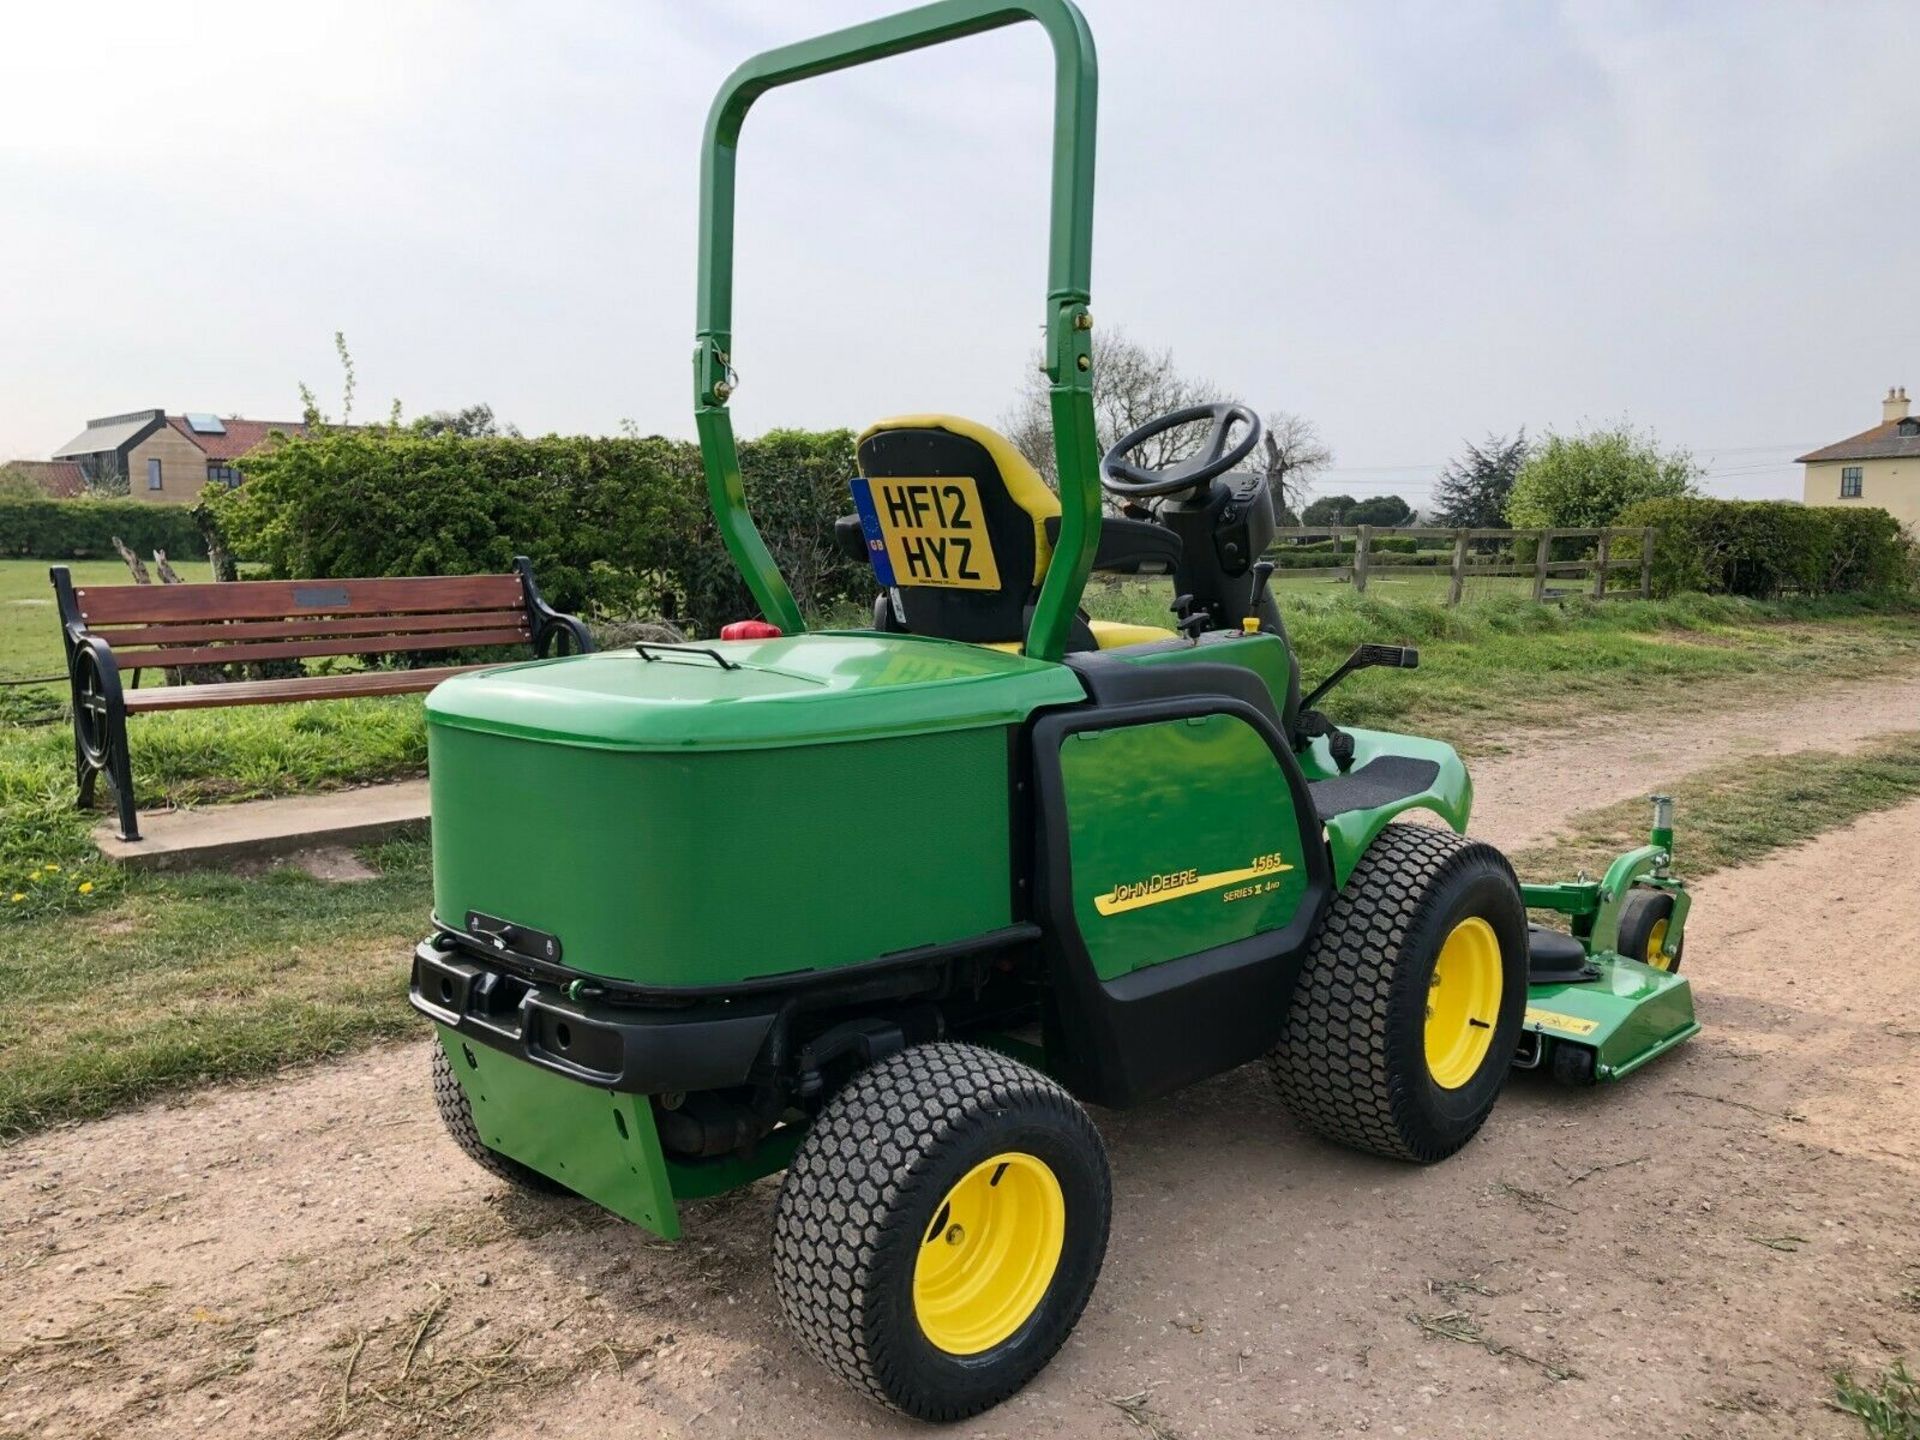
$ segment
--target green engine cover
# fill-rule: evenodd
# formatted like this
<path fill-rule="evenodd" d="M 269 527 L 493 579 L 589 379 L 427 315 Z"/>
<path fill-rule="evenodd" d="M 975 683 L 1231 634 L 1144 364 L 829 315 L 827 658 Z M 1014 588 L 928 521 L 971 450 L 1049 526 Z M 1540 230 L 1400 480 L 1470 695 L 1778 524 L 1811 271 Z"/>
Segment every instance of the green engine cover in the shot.
<path fill-rule="evenodd" d="M 436 916 L 460 927 L 470 910 L 559 938 L 562 964 L 587 973 L 659 986 L 704 986 L 855 963 L 900 950 L 961 940 L 1007 925 L 1012 915 L 1010 732 L 1038 705 L 1080 700 L 1080 685 L 1065 668 L 954 642 L 868 634 L 809 636 L 690 649 L 613 652 L 486 672 L 443 683 L 428 700 Z"/>

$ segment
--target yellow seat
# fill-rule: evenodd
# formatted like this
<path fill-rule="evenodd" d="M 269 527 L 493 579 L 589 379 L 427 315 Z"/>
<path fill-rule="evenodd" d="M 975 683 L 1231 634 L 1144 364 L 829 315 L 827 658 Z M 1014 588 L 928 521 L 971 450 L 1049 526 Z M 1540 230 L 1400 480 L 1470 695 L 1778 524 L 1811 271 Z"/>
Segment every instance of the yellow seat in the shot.
<path fill-rule="evenodd" d="M 1122 622 L 1090 619 L 1088 623 L 1100 651 L 1175 638 L 1175 632 L 1167 628 Z"/>
<path fill-rule="evenodd" d="M 1100 651 L 1176 638 L 1175 632 L 1165 628 L 1119 622 L 1091 619 L 1086 622 Z M 1020 641 L 974 642 L 1007 653 L 1018 653 L 1024 643 Z"/>
<path fill-rule="evenodd" d="M 927 414 L 878 421 L 858 438 L 859 471 L 866 488 L 863 516 L 880 531 L 884 547 L 869 555 L 883 584 L 893 587 L 908 631 L 1017 651 L 1053 552 L 1048 522 L 1061 514 L 1057 496 L 1012 444 L 992 429 L 957 417 Z M 1109 649 L 1173 638 L 1173 632 L 1159 627 L 1089 620 L 1076 648 Z"/>

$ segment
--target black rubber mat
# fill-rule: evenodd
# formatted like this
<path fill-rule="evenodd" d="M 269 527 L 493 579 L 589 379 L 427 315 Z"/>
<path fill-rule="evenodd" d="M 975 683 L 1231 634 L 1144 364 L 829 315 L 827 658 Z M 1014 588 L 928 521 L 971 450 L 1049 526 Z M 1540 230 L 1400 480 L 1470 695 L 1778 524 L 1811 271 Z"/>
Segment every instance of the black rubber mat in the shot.
<path fill-rule="evenodd" d="M 1423 791 L 1432 784 L 1440 768 L 1436 761 L 1389 756 L 1378 758 L 1344 776 L 1309 782 L 1317 812 L 1323 821 L 1341 813 L 1378 807 Z"/>

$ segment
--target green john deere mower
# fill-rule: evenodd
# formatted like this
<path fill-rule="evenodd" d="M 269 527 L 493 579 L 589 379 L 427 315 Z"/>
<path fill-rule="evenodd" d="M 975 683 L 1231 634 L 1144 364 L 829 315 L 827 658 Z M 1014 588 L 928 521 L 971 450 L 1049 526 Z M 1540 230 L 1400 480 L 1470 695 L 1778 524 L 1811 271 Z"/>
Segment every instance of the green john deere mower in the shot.
<path fill-rule="evenodd" d="M 1096 64 L 1085 21 L 1067 0 L 946 0 L 754 58 L 725 82 L 706 127 L 695 383 L 697 425 L 721 534 L 764 614 L 710 644 L 652 645 L 493 670 L 445 682 L 428 699 L 436 929 L 414 954 L 412 1003 L 436 1024 L 435 1096 L 452 1135 L 477 1162 L 517 1185 L 578 1193 L 669 1239 L 682 1203 L 785 1170 L 773 1225 L 776 1293 L 798 1336 L 841 1379 L 914 1416 L 956 1419 L 995 1404 L 1029 1380 L 1059 1348 L 1087 1302 L 1105 1253 L 1111 1197 L 1107 1155 L 1080 1102 L 1123 1107 L 1260 1059 L 1301 1123 L 1322 1136 L 1384 1156 L 1431 1163 L 1470 1141 L 1517 1063 L 1581 1083 L 1620 1076 L 1697 1030 L 1679 960 L 1688 897 L 1670 871 L 1671 815 L 1599 882 L 1523 887 L 1497 850 L 1465 838 L 1472 786 L 1455 751 L 1430 739 L 1337 727 L 1319 706 L 1333 683 L 1356 667 L 1416 664 L 1412 650 L 1370 644 L 1305 697 L 1262 555 L 1275 530 L 1267 481 L 1234 470 L 1260 437 L 1258 417 L 1233 404 L 1181 410 L 1097 453 L 1088 302 Z M 841 544 L 872 562 L 878 594 L 870 629 L 810 632 L 745 505 L 727 404 L 734 385 L 731 265 L 735 153 L 746 111 L 769 88 L 1030 18 L 1050 36 L 1057 65 L 1046 340 L 1059 493 L 991 430 L 942 414 L 886 419 L 863 434 Z M 1092 570 L 1171 578 L 1172 628 L 1102 624 L 1078 609 Z M 1158 470 L 1132 460 L 1144 441 L 1182 424 L 1206 427 L 1197 453 Z M 1529 908 L 1562 913 L 1567 932 L 1529 928 Z"/>

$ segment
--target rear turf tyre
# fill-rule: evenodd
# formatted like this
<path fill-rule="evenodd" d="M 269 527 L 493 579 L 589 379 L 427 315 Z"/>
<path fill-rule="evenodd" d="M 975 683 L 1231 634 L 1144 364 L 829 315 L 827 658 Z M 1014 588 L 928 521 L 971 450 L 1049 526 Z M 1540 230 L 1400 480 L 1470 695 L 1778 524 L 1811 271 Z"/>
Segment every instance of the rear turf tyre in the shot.
<path fill-rule="evenodd" d="M 1281 1040 L 1268 1059 L 1285 1104 L 1304 1125 L 1325 1138 L 1382 1156 L 1429 1163 L 1455 1153 L 1477 1133 L 1502 1088 L 1520 1035 L 1526 1000 L 1528 949 L 1525 907 L 1512 868 L 1497 850 L 1442 829 L 1391 823 L 1375 839 L 1322 920 L 1292 998 Z"/>
<path fill-rule="evenodd" d="M 473 1119 L 471 1103 L 453 1069 L 444 1045 L 436 1041 L 432 1048 L 431 1071 L 435 1105 L 446 1131 L 460 1149 L 479 1166 L 521 1190 L 542 1195 L 567 1194 L 566 1188 L 537 1171 L 488 1147 L 481 1137 Z"/>
<path fill-rule="evenodd" d="M 1622 907 L 1616 944 L 1619 953 L 1670 973 L 1678 970 L 1684 949 L 1684 938 L 1674 952 L 1667 955 L 1668 930 L 1675 907 L 1673 897 L 1665 891 L 1636 887 L 1628 893 Z"/>
<path fill-rule="evenodd" d="M 958 1420 L 984 1411 L 1022 1388 L 1058 1351 L 1086 1305 L 1105 1255 L 1112 1190 L 1103 1142 L 1080 1106 L 1051 1080 L 995 1051 L 943 1041 L 912 1047 L 861 1072 L 827 1103 L 794 1157 L 776 1203 L 773 1240 L 775 1288 L 788 1323 L 808 1350 L 848 1385 L 908 1415 L 935 1421 Z"/>

